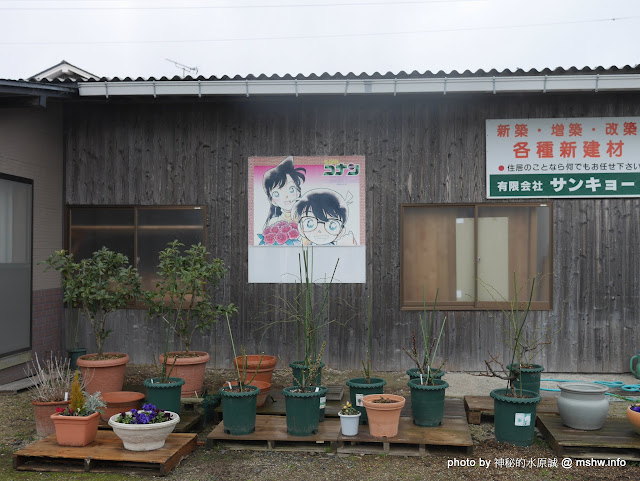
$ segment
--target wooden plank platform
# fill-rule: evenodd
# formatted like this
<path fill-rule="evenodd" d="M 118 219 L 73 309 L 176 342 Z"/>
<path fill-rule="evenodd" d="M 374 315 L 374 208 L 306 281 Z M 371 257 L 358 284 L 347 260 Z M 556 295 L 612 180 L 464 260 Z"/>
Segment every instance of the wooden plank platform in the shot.
<path fill-rule="evenodd" d="M 197 448 L 197 435 L 173 433 L 169 435 L 163 448 L 143 453 L 125 450 L 121 440 L 111 431 L 99 430 L 95 442 L 83 447 L 58 446 L 55 433 L 14 453 L 13 458 L 13 466 L 15 470 L 32 471 L 44 471 L 63 472 L 74 471 L 120 473 L 126 474 L 134 472 L 164 476 L 180 463 L 182 459 Z"/>
<path fill-rule="evenodd" d="M 340 419 L 327 419 L 319 424 L 319 433 L 311 436 L 292 436 L 287 433 L 286 417 L 275 415 L 259 415 L 256 419 L 256 427 L 254 433 L 247 435 L 231 435 L 224 432 L 224 427 L 222 422 L 207 436 L 206 447 L 212 447 L 216 444 L 226 449 L 237 450 L 320 452 L 335 451 L 337 439 L 340 429 Z"/>
<path fill-rule="evenodd" d="M 640 437 L 635 432 L 626 418 L 607 418 L 605 425 L 599 430 L 588 431 L 576 430 L 563 425 L 559 416 L 544 414 L 538 416 L 537 426 L 552 448 L 560 456 L 566 456 L 585 459 L 612 459 L 619 458 L 631 461 L 640 461 Z"/>
<path fill-rule="evenodd" d="M 480 424 L 481 420 L 481 416 L 483 412 L 493 414 L 494 412 L 494 399 L 489 396 L 464 396 L 464 405 L 467 416 L 467 420 L 469 424 Z M 557 402 L 557 397 L 543 397 L 537 408 L 537 414 L 553 414 L 558 415 Z"/>
<path fill-rule="evenodd" d="M 207 436 L 207 447 L 218 445 L 227 449 L 244 450 L 289 450 L 313 452 L 335 451 L 339 454 L 380 454 L 421 456 L 427 452 L 457 450 L 471 455 L 473 443 L 467 422 L 462 399 L 445 399 L 445 416 L 441 427 L 427 428 L 415 426 L 410 417 L 401 418 L 398 435 L 393 438 L 375 438 L 370 435 L 367 426 L 361 425 L 357 436 L 343 436 L 340 431 L 340 420 L 335 418 L 327 418 L 319 424 L 319 432 L 317 436 L 301 437 L 288 435 L 286 429 L 286 417 L 277 415 L 258 415 L 256 421 L 256 431 L 250 435 L 236 436 L 225 434 L 222 422 Z"/>

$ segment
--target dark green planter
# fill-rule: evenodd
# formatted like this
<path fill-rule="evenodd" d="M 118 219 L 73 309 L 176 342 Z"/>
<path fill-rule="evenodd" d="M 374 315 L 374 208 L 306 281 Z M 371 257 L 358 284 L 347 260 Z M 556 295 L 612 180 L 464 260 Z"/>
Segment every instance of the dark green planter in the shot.
<path fill-rule="evenodd" d="M 303 361 L 298 361 L 290 363 L 293 373 L 293 383 L 294 387 L 300 386 L 301 384 L 303 373 L 307 377 L 309 368 L 307 366 Z M 325 364 L 321 362 L 320 367 L 313 383 L 308 383 L 308 385 L 319 386 L 322 384 L 322 368 L 325 367 Z"/>
<path fill-rule="evenodd" d="M 146 389 L 146 403 L 150 403 L 154 405 L 159 409 L 171 411 L 179 414 L 181 407 L 181 388 L 185 383 L 184 379 L 176 377 L 170 377 L 168 383 L 160 383 L 158 378 L 145 379 L 143 383 Z"/>
<path fill-rule="evenodd" d="M 327 388 L 320 385 L 317 393 L 313 387 L 313 392 L 298 393 L 292 391 L 299 388 L 294 386 L 283 389 L 283 393 L 285 397 L 285 403 L 287 427 L 288 434 L 296 436 L 309 436 L 318 433 L 320 397 L 326 396 Z"/>
<path fill-rule="evenodd" d="M 420 377 L 420 372 L 418 368 L 413 368 L 406 371 L 406 374 L 409 375 L 410 380 L 413 379 L 419 379 Z M 440 379 L 447 373 L 443 370 L 438 370 L 434 376 L 432 376 L 436 379 Z"/>
<path fill-rule="evenodd" d="M 350 402 L 361 414 L 359 422 L 360 424 L 364 424 L 368 423 L 368 419 L 366 409 L 362 403 L 362 399 L 365 395 L 374 394 L 382 394 L 384 386 L 387 384 L 386 381 L 380 378 L 371 378 L 368 385 L 365 378 L 351 378 L 346 383 L 350 391 Z"/>
<path fill-rule="evenodd" d="M 219 393 L 222 398 L 223 422 L 224 432 L 233 435 L 244 435 L 253 433 L 255 429 L 257 397 L 261 390 L 256 386 L 246 385 L 243 392 L 226 391 L 224 387 L 219 389 Z"/>
<path fill-rule="evenodd" d="M 424 427 L 436 427 L 441 425 L 444 413 L 445 391 L 449 386 L 447 382 L 440 379 L 434 380 L 434 385 L 421 385 L 419 379 L 410 379 L 408 383 L 411 390 L 411 400 L 413 420 L 414 424 Z"/>
<path fill-rule="evenodd" d="M 518 377 L 514 382 L 514 386 L 518 391 L 521 387 L 523 390 L 532 391 L 539 395 L 541 374 L 544 370 L 543 366 L 532 363 L 531 368 L 521 368 Z M 515 369 L 517 365 L 515 364 L 511 364 L 507 366 L 511 374 Z"/>
<path fill-rule="evenodd" d="M 74 370 L 78 369 L 77 363 L 77 359 L 81 356 L 85 355 L 87 352 L 86 348 L 79 348 L 77 349 L 69 349 L 67 350 L 69 359 L 70 359 L 70 366 L 72 370 Z"/>
<path fill-rule="evenodd" d="M 494 412 L 495 436 L 497 441 L 512 444 L 518 446 L 528 446 L 532 445 L 534 437 L 534 430 L 536 422 L 536 408 L 541 399 L 539 395 L 531 391 L 522 391 L 522 394 L 529 397 L 521 398 L 511 397 L 505 395 L 511 391 L 507 389 L 496 389 L 491 392 L 491 396 L 494 400 Z"/>

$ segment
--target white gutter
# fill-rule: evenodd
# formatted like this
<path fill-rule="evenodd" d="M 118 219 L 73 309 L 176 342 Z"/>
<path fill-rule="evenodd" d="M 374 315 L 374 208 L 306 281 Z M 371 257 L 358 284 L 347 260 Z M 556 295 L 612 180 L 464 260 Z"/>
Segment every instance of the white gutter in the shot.
<path fill-rule="evenodd" d="M 134 81 L 78 82 L 80 97 L 97 96 L 105 97 L 120 96 L 240 96 L 281 95 L 342 95 L 381 94 L 392 95 L 414 93 L 488 93 L 545 92 L 578 92 L 621 91 L 640 90 L 640 74 L 600 75 L 519 76 L 503 77 L 472 77 L 409 79 L 290 80 L 228 80 L 220 81 L 198 80 L 158 81 L 146 80 Z"/>

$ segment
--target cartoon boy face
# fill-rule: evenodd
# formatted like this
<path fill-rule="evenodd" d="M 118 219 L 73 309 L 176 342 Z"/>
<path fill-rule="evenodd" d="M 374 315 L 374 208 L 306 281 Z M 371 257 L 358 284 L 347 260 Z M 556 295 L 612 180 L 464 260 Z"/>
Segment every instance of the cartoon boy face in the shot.
<path fill-rule="evenodd" d="M 333 243 L 338 238 L 342 231 L 344 225 L 338 218 L 328 217 L 326 221 L 322 221 L 313 215 L 313 211 L 307 211 L 304 216 L 300 218 L 299 225 L 303 236 L 305 236 L 313 245 L 328 245 Z"/>
<path fill-rule="evenodd" d="M 276 206 L 281 208 L 284 211 L 290 211 L 295 200 L 300 196 L 300 192 L 294 181 L 289 174 L 286 177 L 287 181 L 281 188 L 273 188 L 270 193 L 271 199 L 271 203 Z"/>

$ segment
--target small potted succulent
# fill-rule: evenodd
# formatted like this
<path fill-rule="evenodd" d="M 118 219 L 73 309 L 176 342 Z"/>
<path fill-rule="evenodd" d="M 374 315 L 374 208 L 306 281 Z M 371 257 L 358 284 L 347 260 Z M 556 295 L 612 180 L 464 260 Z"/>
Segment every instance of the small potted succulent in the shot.
<path fill-rule="evenodd" d="M 100 413 L 106 405 L 98 392 L 91 394 L 82 391 L 79 374 L 76 370 L 71 388 L 70 405 L 64 408 L 60 407 L 51 416 L 55 426 L 55 431 L 58 444 L 62 446 L 84 446 L 94 441 L 96 437 L 100 418 Z"/>
<path fill-rule="evenodd" d="M 52 355 L 41 362 L 36 352 L 35 358 L 27 369 L 26 374 L 32 380 L 33 385 L 30 389 L 35 416 L 37 436 L 47 436 L 55 432 L 55 427 L 50 415 L 57 412 L 57 408 L 63 408 L 70 404 L 68 398 L 73 380 L 74 374 L 70 367 L 70 360 Z"/>
<path fill-rule="evenodd" d="M 351 402 L 347 402 L 341 409 L 338 414 L 340 418 L 341 426 L 341 431 L 343 435 L 348 436 L 354 436 L 358 434 L 359 419 L 361 415 L 360 411 L 352 406 Z"/>
<path fill-rule="evenodd" d="M 130 265 L 126 256 L 104 248 L 94 252 L 90 258 L 76 262 L 71 254 L 63 250 L 54 252 L 43 262 L 62 274 L 63 300 L 70 306 L 78 307 L 83 315 L 88 321 L 94 333 L 97 352 L 78 357 L 77 364 L 81 369 L 87 393 L 122 391 L 126 367 L 130 359 L 126 353 L 104 352 L 103 346 L 111 331 L 107 326 L 108 316 L 118 309 L 125 308 L 130 301 L 137 298 L 141 292 L 141 281 L 137 270 Z"/>
<path fill-rule="evenodd" d="M 149 451 L 159 449 L 163 447 L 167 438 L 175 428 L 180 421 L 179 415 L 174 412 L 158 409 L 155 405 L 149 403 L 142 405 L 142 410 L 133 409 L 129 411 L 117 414 L 110 417 L 108 424 L 113 428 L 113 432 L 122 440 L 125 449 L 133 451 Z"/>
<path fill-rule="evenodd" d="M 192 397 L 201 393 L 203 384 L 206 365 L 210 358 L 208 352 L 191 350 L 191 344 L 194 333 L 198 330 L 203 333 L 211 329 L 220 315 L 238 312 L 233 304 L 228 305 L 214 304 L 211 299 L 211 291 L 223 278 L 228 273 L 222 260 L 217 258 L 213 259 L 202 244 L 193 245 L 185 250 L 183 244 L 174 239 L 159 255 L 158 273 L 159 279 L 155 290 L 145 292 L 144 296 L 149 308 L 149 317 L 153 318 L 158 317 L 166 325 L 168 334 L 175 334 L 179 339 L 181 347 L 179 351 L 167 352 L 159 356 L 159 363 L 173 366 L 173 376 L 186 380 L 180 391 L 183 397 Z"/>

